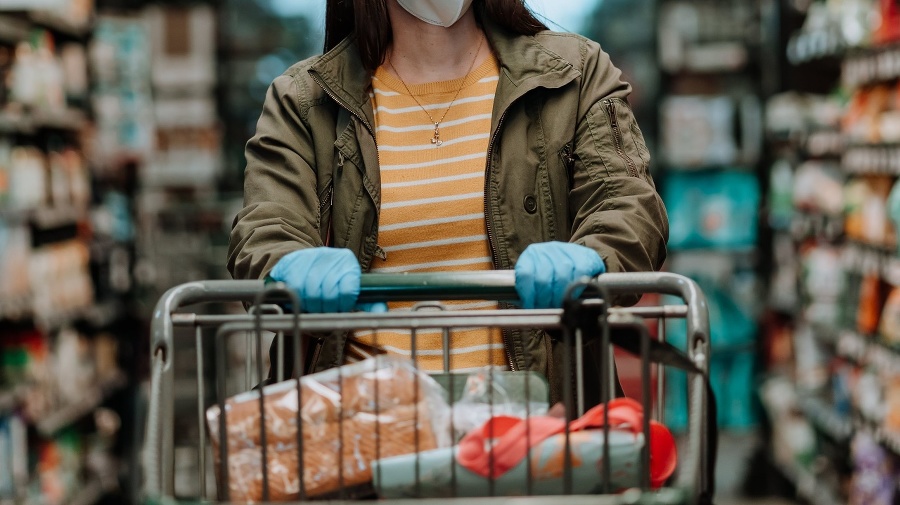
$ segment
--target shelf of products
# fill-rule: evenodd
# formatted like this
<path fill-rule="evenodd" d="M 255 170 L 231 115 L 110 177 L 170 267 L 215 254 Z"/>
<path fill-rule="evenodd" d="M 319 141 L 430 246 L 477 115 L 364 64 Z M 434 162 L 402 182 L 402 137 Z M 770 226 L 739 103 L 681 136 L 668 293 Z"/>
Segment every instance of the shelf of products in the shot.
<path fill-rule="evenodd" d="M 794 487 L 797 496 L 812 503 L 823 504 L 835 504 L 846 503 L 839 495 L 836 482 L 826 469 L 819 466 L 815 453 L 821 446 L 821 442 L 815 435 L 816 426 L 824 430 L 831 438 L 846 441 L 852 429 L 841 417 L 831 415 L 817 403 L 805 400 L 807 395 L 799 394 L 791 379 L 781 374 L 766 377 L 761 388 L 761 397 L 764 409 L 773 426 L 772 438 L 777 442 L 770 458 L 775 467 Z"/>
<path fill-rule="evenodd" d="M 896 306 L 900 300 L 900 255 L 897 248 L 897 221 L 900 199 L 900 50 L 900 4 L 894 0 L 812 1 L 802 26 L 793 36 L 787 49 L 788 81 L 797 87 L 771 98 L 767 105 L 767 134 L 772 155 L 766 210 L 773 245 L 768 293 L 781 309 L 767 321 L 766 358 L 768 369 L 786 373 L 777 389 L 793 389 L 791 405 L 776 422 L 795 423 L 798 442 L 789 446 L 787 457 L 809 462 L 835 484 L 840 502 L 891 504 L 898 492 L 896 466 L 900 459 L 900 403 L 897 398 L 900 381 L 900 355 L 894 347 L 900 336 Z M 770 450 L 777 452 L 790 431 L 776 427 Z M 813 82 L 812 76 L 830 76 L 833 68 L 841 69 L 831 82 Z"/>
<path fill-rule="evenodd" d="M 854 423 L 852 418 L 837 413 L 833 407 L 815 396 L 803 395 L 797 395 L 798 409 L 820 429 L 837 441 L 846 443 L 851 439 L 854 432 Z"/>
<path fill-rule="evenodd" d="M 842 160 L 842 165 L 846 173 L 852 175 L 879 175 L 896 176 L 900 175 L 900 145 L 889 145 L 855 145 L 847 148 Z"/>
<path fill-rule="evenodd" d="M 781 472 L 796 488 L 798 497 L 802 498 L 818 505 L 841 505 L 845 503 L 833 494 L 829 492 L 823 482 L 813 474 L 796 463 L 791 463 L 775 461 L 775 464 Z"/>
<path fill-rule="evenodd" d="M 790 232 L 797 240 L 801 240 L 811 237 L 820 237 L 828 241 L 835 241 L 839 239 L 843 236 L 843 215 L 834 215 L 812 212 L 796 212 L 793 216 L 790 225 Z"/>
<path fill-rule="evenodd" d="M 17 10 L 8 10 L 10 3 L 0 3 L 0 277 L 0 410 L 0 446 L 9 449 L 0 452 L 0 501 L 18 504 L 93 504 L 119 489 L 118 458 L 127 458 L 132 428 L 121 425 L 132 418 L 128 401 L 121 398 L 133 382 L 135 371 L 121 365 L 141 327 L 118 328 L 126 309 L 118 300 L 126 291 L 111 292 L 107 284 L 111 268 L 97 259 L 133 245 L 128 240 L 104 242 L 124 220 L 118 210 L 126 207 L 109 195 L 110 183 L 99 177 L 98 164 L 91 153 L 102 152 L 96 138 L 97 115 L 91 105 L 110 102 L 98 99 L 90 58 L 103 34 L 94 32 L 94 6 L 91 0 L 58 0 L 50 11 L 32 11 L 28 2 L 18 4 Z"/>
<path fill-rule="evenodd" d="M 118 372 L 111 377 L 103 380 L 90 388 L 82 392 L 81 396 L 74 400 L 70 400 L 55 410 L 41 415 L 40 419 L 35 420 L 35 426 L 40 434 L 46 437 L 50 437 L 92 413 L 98 408 L 114 393 L 119 391 L 127 385 L 127 379 L 123 373 Z"/>
<path fill-rule="evenodd" d="M 762 194 L 756 167 L 762 158 L 763 116 L 759 86 L 760 66 L 766 57 L 762 37 L 765 13 L 757 2 L 724 3 L 669 0 L 660 3 L 658 60 L 662 73 L 659 104 L 658 147 L 654 164 L 658 169 L 658 187 L 668 210 L 670 229 L 666 269 L 690 277 L 698 282 L 710 300 L 713 340 L 711 371 L 715 396 L 735 399 L 718 410 L 721 430 L 745 431 L 757 423 L 751 404 L 754 351 L 760 307 L 757 246 L 759 210 Z M 674 393 L 668 397 L 671 414 L 666 421 L 677 430 L 684 419 L 675 412 L 683 411 L 683 397 Z M 685 338 L 673 324 L 672 341 Z M 683 19 L 696 19 L 697 23 L 684 23 Z M 671 385 L 684 378 L 673 376 Z"/>
<path fill-rule="evenodd" d="M 888 82 L 900 79 L 900 44 L 889 46 L 855 51 L 845 58 L 843 64 L 843 84 L 849 88 L 860 88 L 879 83 Z"/>
<path fill-rule="evenodd" d="M 871 246 L 856 242 L 849 242 L 844 246 L 843 259 L 847 271 L 860 275 L 877 275 L 886 282 L 895 286 L 900 286 L 900 258 L 891 251 L 879 246 Z"/>

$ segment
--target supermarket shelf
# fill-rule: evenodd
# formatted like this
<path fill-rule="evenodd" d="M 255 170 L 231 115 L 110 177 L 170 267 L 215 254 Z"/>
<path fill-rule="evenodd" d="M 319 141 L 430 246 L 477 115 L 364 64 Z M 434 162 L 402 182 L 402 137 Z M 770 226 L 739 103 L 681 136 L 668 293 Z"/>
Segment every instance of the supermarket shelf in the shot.
<path fill-rule="evenodd" d="M 119 391 L 127 385 L 127 379 L 124 373 L 120 373 L 91 390 L 87 391 L 80 400 L 72 402 L 56 411 L 44 416 L 34 424 L 41 435 L 48 437 L 88 415 L 99 407 L 115 392 Z"/>
<path fill-rule="evenodd" d="M 3 13 L 0 17 L 0 41 L 9 44 L 15 44 L 21 41 L 26 40 L 29 35 L 31 27 L 29 23 L 25 20 L 14 17 Z"/>
<path fill-rule="evenodd" d="M 31 32 L 35 28 L 48 30 L 52 32 L 74 38 L 85 38 L 92 30 L 93 26 L 78 24 L 58 13 L 51 11 L 44 11 L 6 10 L 0 9 L 0 41 L 10 44 L 28 40 Z"/>
<path fill-rule="evenodd" d="M 842 165 L 845 172 L 851 175 L 884 175 L 895 176 L 900 175 L 900 144 L 872 144 L 870 145 L 855 145 L 847 148 L 842 159 Z"/>
<path fill-rule="evenodd" d="M 89 306 L 79 307 L 68 310 L 60 310 L 53 313 L 35 315 L 33 308 L 33 301 L 30 295 L 24 295 L 17 298 L 0 299 L 0 320 L 15 321 L 31 320 L 35 324 L 45 331 L 51 331 L 59 328 L 78 319 L 84 319 L 96 326 L 102 327 L 108 325 L 124 312 L 123 305 L 115 301 L 108 301 L 100 303 L 94 303 Z"/>
<path fill-rule="evenodd" d="M 858 364 L 865 367 L 870 367 L 882 373 L 891 375 L 900 374 L 900 351 L 884 344 L 873 338 L 866 338 L 853 331 L 845 330 L 839 333 L 834 343 L 837 354 Z"/>
<path fill-rule="evenodd" d="M 812 212 L 801 212 L 797 211 L 791 221 L 790 228 L 791 234 L 795 239 L 802 240 L 809 237 L 820 237 L 830 241 L 838 240 L 844 234 L 844 216 Z"/>
<path fill-rule="evenodd" d="M 882 428 L 881 422 L 874 414 L 862 412 L 857 412 L 855 423 L 857 431 L 868 433 L 875 440 L 894 454 L 900 456 L 900 432 L 896 432 L 888 431 Z"/>
<path fill-rule="evenodd" d="M 840 58 L 848 48 L 844 39 L 837 30 L 813 30 L 815 31 L 802 32 L 795 35 L 788 41 L 787 52 L 788 60 L 794 65 L 802 65 L 821 60 Z"/>
<path fill-rule="evenodd" d="M 776 457 L 774 464 L 782 474 L 795 486 L 798 496 L 818 505 L 840 505 L 845 502 L 840 499 L 830 489 L 829 485 L 818 478 L 813 474 L 795 462 L 789 462 L 779 461 Z"/>
<path fill-rule="evenodd" d="M 6 209 L 0 208 L 0 221 L 8 223 L 23 224 L 32 223 L 40 228 L 53 228 L 62 226 L 75 224 L 79 222 L 84 221 L 88 218 L 88 209 L 80 209 L 73 206 L 56 206 L 54 207 L 43 207 L 31 209 Z"/>
<path fill-rule="evenodd" d="M 48 332 L 61 328 L 67 324 L 72 322 L 80 318 L 86 317 L 91 308 L 89 305 L 81 307 L 75 307 L 68 309 L 63 309 L 48 313 L 32 313 L 32 317 L 36 325 L 41 329 Z"/>
<path fill-rule="evenodd" d="M 34 25 L 48 29 L 57 33 L 77 38 L 84 38 L 92 31 L 93 27 L 89 24 L 85 25 L 76 23 L 62 15 L 53 11 L 38 10 L 29 12 L 28 17 Z"/>
<path fill-rule="evenodd" d="M 887 431 L 882 428 L 880 420 L 874 415 L 855 410 L 851 418 L 838 414 L 830 404 L 814 396 L 806 395 L 797 395 L 797 407 L 812 424 L 838 442 L 847 443 L 852 439 L 855 433 L 866 433 L 884 447 L 896 455 L 900 455 L 900 433 Z"/>
<path fill-rule="evenodd" d="M 797 400 L 800 411 L 817 427 L 836 441 L 843 442 L 849 442 L 853 435 L 854 431 L 854 424 L 852 419 L 841 415 L 834 411 L 834 409 L 824 401 L 814 396 L 808 395 L 798 395 Z"/>
<path fill-rule="evenodd" d="M 76 224 L 85 220 L 89 217 L 86 209 L 79 209 L 72 206 L 60 206 L 36 209 L 30 212 L 31 221 L 39 228 L 46 229 Z"/>
<path fill-rule="evenodd" d="M 31 134 L 43 129 L 63 130 L 76 132 L 81 130 L 87 123 L 86 113 L 73 107 L 61 110 L 37 110 L 29 112 L 11 111 L 0 112 L 0 132 L 24 134 Z M 2 22 L 0 22 L 0 29 L 2 29 Z"/>
<path fill-rule="evenodd" d="M 890 81 L 900 78 L 900 44 L 882 47 L 863 49 L 854 51 L 845 58 L 843 63 L 842 80 L 847 87 L 854 88 Z"/>
<path fill-rule="evenodd" d="M 848 271 L 863 275 L 870 275 L 875 274 L 879 275 L 887 282 L 896 286 L 900 286 L 900 258 L 892 252 L 882 247 L 871 246 L 857 242 L 848 242 L 845 246 L 843 252 L 843 264 Z"/>
<path fill-rule="evenodd" d="M 847 145 L 846 138 L 840 131 L 832 130 L 818 130 L 808 134 L 803 144 L 803 148 L 807 156 L 818 158 L 839 158 L 844 152 Z"/>
<path fill-rule="evenodd" d="M 851 330 L 844 330 L 839 332 L 831 331 L 826 328 L 816 327 L 816 335 L 823 342 L 834 347 L 836 354 L 863 367 L 869 367 L 881 374 L 890 375 L 900 374 L 900 350 L 892 348 L 872 338 L 866 338 Z M 843 419 L 821 400 L 814 398 L 798 397 L 799 409 L 815 424 L 839 440 L 837 435 L 846 433 L 847 428 L 846 424 L 847 420 Z M 897 455 L 900 455 L 900 432 L 891 432 L 883 429 L 877 415 L 856 409 L 854 413 L 851 431 L 848 438 L 855 432 L 866 432 L 882 445 Z"/>

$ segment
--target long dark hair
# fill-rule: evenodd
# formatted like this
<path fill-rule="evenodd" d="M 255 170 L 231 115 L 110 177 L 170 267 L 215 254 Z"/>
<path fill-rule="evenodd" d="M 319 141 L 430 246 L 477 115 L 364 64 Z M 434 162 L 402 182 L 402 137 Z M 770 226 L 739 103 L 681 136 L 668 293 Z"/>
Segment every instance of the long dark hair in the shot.
<path fill-rule="evenodd" d="M 327 0 L 325 27 L 325 52 L 329 51 L 351 34 L 356 35 L 360 54 L 364 67 L 371 72 L 383 63 L 387 49 L 392 41 L 391 27 L 385 0 Z M 476 15 L 483 16 L 499 26 L 513 33 L 524 35 L 533 35 L 548 28 L 538 20 L 525 4 L 523 0 L 475 0 L 474 4 Z"/>

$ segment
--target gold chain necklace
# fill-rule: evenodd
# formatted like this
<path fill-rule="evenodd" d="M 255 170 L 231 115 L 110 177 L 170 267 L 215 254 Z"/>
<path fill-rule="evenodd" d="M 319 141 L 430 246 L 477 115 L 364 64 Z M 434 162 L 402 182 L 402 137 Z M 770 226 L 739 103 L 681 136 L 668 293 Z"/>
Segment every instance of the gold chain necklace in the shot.
<path fill-rule="evenodd" d="M 387 62 L 391 67 L 403 86 L 407 92 L 413 99 L 416 103 L 426 114 L 434 125 L 434 131 L 431 143 L 439 148 L 443 143 L 440 133 L 440 125 L 446 117 L 465 85 L 465 80 L 471 73 L 482 47 L 485 38 L 483 34 L 480 38 L 479 44 L 468 70 L 463 78 L 459 88 L 447 108 L 442 115 L 439 120 L 435 121 L 434 117 L 430 113 L 422 104 L 414 94 L 412 93 L 397 69 L 393 65 L 389 57 Z"/>

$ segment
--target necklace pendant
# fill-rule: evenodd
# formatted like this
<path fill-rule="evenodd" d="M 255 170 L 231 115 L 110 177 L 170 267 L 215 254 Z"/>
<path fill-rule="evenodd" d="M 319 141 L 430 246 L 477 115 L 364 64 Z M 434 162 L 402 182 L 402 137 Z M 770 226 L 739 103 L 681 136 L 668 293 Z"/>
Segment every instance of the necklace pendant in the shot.
<path fill-rule="evenodd" d="M 437 122 L 435 125 L 434 135 L 432 139 L 431 138 L 431 143 L 437 147 L 440 147 L 443 143 L 443 142 L 440 137 L 439 125 Z"/>

